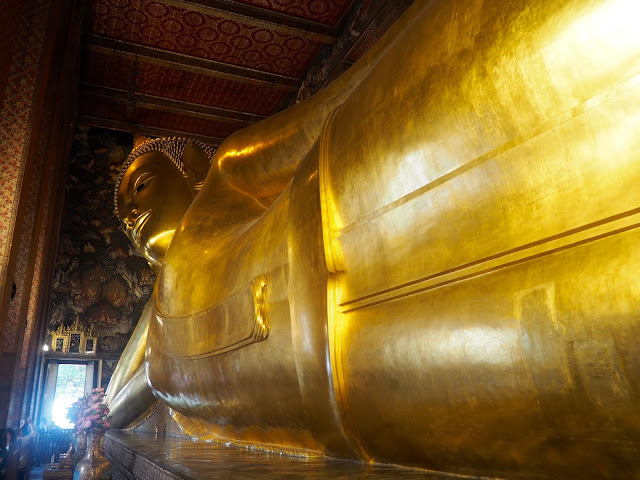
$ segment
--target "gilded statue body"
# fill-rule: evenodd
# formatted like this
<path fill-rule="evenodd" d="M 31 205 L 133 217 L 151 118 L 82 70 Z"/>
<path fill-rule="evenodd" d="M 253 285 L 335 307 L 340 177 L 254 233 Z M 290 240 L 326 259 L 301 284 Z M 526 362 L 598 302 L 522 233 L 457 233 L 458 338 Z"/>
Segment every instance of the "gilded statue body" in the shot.
<path fill-rule="evenodd" d="M 388 35 L 344 77 L 308 101 L 235 134 L 222 144 L 200 189 L 210 156 L 197 144 L 182 145 L 176 156 L 152 150 L 134 156 L 119 185 L 116 207 L 131 239 L 159 273 L 154 295 L 131 349 L 128 374 L 117 375 L 112 398 L 117 411 L 136 391 L 147 404 L 151 392 L 175 411 L 177 421 L 191 434 L 372 462 L 384 462 L 458 473 L 504 475 L 520 472 L 557 476 L 630 478 L 640 471 L 638 444 L 640 437 L 639 287 L 640 163 L 640 32 L 634 20 L 638 7 L 632 0 L 516 0 L 505 2 L 418 0 Z M 133 374 L 144 353 L 144 368 Z"/>

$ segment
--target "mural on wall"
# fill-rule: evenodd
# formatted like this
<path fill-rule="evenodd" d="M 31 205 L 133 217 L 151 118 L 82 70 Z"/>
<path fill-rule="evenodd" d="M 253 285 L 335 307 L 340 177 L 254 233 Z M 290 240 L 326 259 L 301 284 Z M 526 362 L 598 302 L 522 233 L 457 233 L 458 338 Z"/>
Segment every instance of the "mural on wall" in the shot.
<path fill-rule="evenodd" d="M 152 292 L 155 276 L 145 259 L 137 254 L 130 244 L 113 212 L 113 190 L 120 166 L 132 149 L 133 141 L 131 135 L 79 126 L 75 135 L 66 187 L 66 194 L 52 292 L 48 330 L 53 331 L 61 325 L 70 326 L 78 316 L 84 326 L 93 325 L 93 331 L 98 338 L 96 354 L 118 354 L 122 352 Z"/>
<path fill-rule="evenodd" d="M 101 375 L 102 375 L 101 380 L 101 384 L 104 388 L 107 385 L 110 379 L 114 372 L 117 365 L 117 360 L 104 360 L 103 363 Z"/>

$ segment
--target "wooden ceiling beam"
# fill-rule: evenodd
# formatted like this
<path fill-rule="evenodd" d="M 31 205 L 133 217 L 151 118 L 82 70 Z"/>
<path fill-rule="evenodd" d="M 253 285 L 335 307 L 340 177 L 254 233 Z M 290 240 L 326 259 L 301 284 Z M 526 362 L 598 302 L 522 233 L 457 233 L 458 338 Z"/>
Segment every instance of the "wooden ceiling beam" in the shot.
<path fill-rule="evenodd" d="M 120 104 L 127 104 L 133 100 L 138 107 L 211 120 L 238 124 L 243 126 L 247 126 L 265 118 L 264 116 L 230 110 L 198 104 L 138 93 L 131 93 L 124 90 L 117 89 L 101 86 L 86 84 L 82 84 L 80 88 L 80 94 L 89 94 L 103 97 Z"/>
<path fill-rule="evenodd" d="M 158 0 L 164 4 L 234 21 L 238 21 L 250 26 L 254 26 L 326 44 L 332 44 L 336 38 L 336 31 L 333 27 L 274 11 L 228 0 Z"/>
<path fill-rule="evenodd" d="M 298 79 L 238 66 L 223 63 L 173 52 L 97 35 L 89 35 L 85 43 L 88 49 L 100 53 L 120 56 L 134 60 L 138 59 L 145 62 L 161 66 L 253 85 L 269 87 L 291 93 L 298 91 L 300 84 Z"/>
<path fill-rule="evenodd" d="M 123 122 L 83 115 L 80 115 L 77 120 L 77 124 L 82 125 L 131 133 L 140 133 L 144 135 L 155 137 L 170 137 L 174 136 L 195 139 L 214 146 L 219 146 L 223 139 L 218 137 L 214 137 L 199 135 L 188 132 L 142 125 Z"/>

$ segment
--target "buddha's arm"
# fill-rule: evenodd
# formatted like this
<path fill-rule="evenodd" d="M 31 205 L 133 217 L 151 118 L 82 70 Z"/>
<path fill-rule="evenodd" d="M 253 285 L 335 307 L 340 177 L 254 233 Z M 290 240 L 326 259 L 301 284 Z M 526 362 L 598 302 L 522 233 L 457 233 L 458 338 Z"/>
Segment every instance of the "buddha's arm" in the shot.
<path fill-rule="evenodd" d="M 329 86 L 305 101 L 287 110 L 240 131 L 227 138 L 219 148 L 214 161 L 222 174 L 230 185 L 268 204 L 284 189 L 291 179 L 299 162 L 314 143 L 328 114 L 344 102 L 345 100 L 370 71 L 387 49 L 430 0 L 417 0 L 369 51 L 338 79 Z"/>
<path fill-rule="evenodd" d="M 146 305 L 135 329 L 121 357 L 109 383 L 106 394 L 106 403 L 110 405 L 117 395 L 125 386 L 143 363 L 149 322 L 153 307 L 153 298 L 151 298 Z"/>

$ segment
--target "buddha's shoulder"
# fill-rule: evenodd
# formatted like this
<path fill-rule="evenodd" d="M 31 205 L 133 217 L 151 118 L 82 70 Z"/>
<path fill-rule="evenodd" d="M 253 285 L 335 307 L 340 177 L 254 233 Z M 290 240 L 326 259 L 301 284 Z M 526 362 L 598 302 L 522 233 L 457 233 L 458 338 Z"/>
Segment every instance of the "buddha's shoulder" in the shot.
<path fill-rule="evenodd" d="M 285 197 L 277 202 L 270 208 L 233 204 L 224 212 L 217 208 L 205 208 L 202 203 L 192 205 L 175 232 L 163 262 L 156 286 L 156 304 L 163 313 L 185 315 L 211 307 L 239 289 L 247 286 L 256 275 L 267 272 L 275 265 L 280 265 L 287 262 L 287 220 L 288 204 Z"/>

